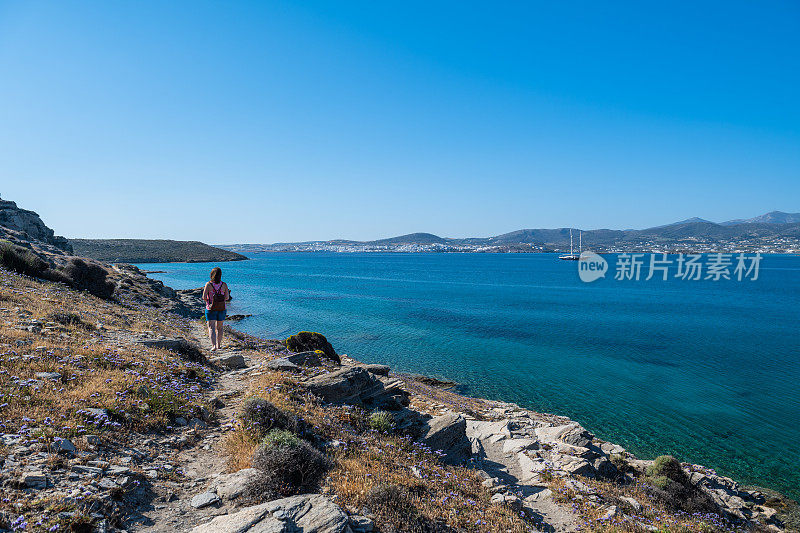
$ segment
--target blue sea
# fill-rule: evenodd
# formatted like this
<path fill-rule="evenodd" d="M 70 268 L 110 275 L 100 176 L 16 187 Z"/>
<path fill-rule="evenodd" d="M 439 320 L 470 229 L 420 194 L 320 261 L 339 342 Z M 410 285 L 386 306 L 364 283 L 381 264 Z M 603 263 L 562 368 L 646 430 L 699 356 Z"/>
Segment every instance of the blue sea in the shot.
<path fill-rule="evenodd" d="M 703 464 L 743 482 L 777 489 L 795 498 L 800 497 L 800 461 L 794 448 L 800 441 L 800 256 L 768 255 L 761 260 L 758 280 L 720 280 L 646 279 L 618 281 L 613 278 L 615 256 L 606 256 L 612 269 L 606 277 L 589 284 L 579 280 L 577 262 L 560 261 L 552 254 L 405 254 L 254 253 L 251 260 L 220 265 L 234 298 L 229 312 L 254 315 L 235 326 L 254 335 L 283 338 L 302 329 L 323 332 L 338 351 L 363 361 L 388 364 L 397 370 L 426 374 L 457 381 L 466 394 L 514 402 L 535 410 L 562 414 L 578 421 L 600 437 L 622 445 L 644 459 L 671 452 L 682 460 Z M 152 276 L 177 289 L 197 288 L 208 279 L 209 264 L 146 264 L 142 269 L 167 271 Z"/>

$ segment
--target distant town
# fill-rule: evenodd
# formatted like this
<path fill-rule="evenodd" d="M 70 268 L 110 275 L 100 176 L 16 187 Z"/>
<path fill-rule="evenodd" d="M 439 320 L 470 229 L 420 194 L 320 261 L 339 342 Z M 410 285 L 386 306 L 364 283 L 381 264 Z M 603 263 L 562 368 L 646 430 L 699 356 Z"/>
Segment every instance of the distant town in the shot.
<path fill-rule="evenodd" d="M 800 213 L 787 213 L 775 211 L 750 219 L 740 219 L 719 223 L 697 218 L 642 230 L 583 230 L 576 228 L 538 229 L 526 229 L 486 238 L 448 238 L 426 233 L 417 233 L 373 241 L 336 240 L 265 244 L 242 244 L 220 245 L 224 249 L 245 254 L 249 252 L 327 252 L 350 253 L 379 252 L 414 253 L 427 252 L 458 253 L 570 253 L 570 235 L 572 239 L 572 251 L 577 252 L 581 249 L 604 253 L 643 252 L 682 253 L 800 253 Z"/>

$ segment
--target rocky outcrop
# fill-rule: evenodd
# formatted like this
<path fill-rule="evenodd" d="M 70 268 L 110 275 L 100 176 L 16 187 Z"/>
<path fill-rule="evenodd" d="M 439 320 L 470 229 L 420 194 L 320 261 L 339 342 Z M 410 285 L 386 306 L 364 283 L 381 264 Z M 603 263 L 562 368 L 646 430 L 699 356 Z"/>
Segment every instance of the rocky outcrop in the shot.
<path fill-rule="evenodd" d="M 324 354 L 324 356 L 338 364 L 341 363 L 341 359 L 327 339 L 322 334 L 314 332 L 302 331 L 287 338 L 285 344 L 289 350 L 295 352 L 320 351 Z"/>
<path fill-rule="evenodd" d="M 461 464 L 467 461 L 471 456 L 472 446 L 466 434 L 466 419 L 460 414 L 452 413 L 432 418 L 423 427 L 423 433 L 421 440 L 434 451 L 441 453 L 443 462 L 450 464 Z"/>
<path fill-rule="evenodd" d="M 215 518 L 208 523 L 194 528 L 192 533 L 239 533 L 247 531 L 265 533 L 352 533 L 348 516 L 335 504 L 323 495 L 317 494 L 309 494 L 280 499 L 254 506 L 244 508 L 237 512 Z"/>
<path fill-rule="evenodd" d="M 124 303 L 160 308 L 188 318 L 202 318 L 205 309 L 205 305 L 202 299 L 202 288 L 190 290 L 175 290 L 165 285 L 161 281 L 150 278 L 136 266 L 125 264 L 115 264 L 110 267 L 110 279 L 115 285 L 114 296 Z"/>
<path fill-rule="evenodd" d="M 73 254 L 73 249 L 66 237 L 56 236 L 53 230 L 46 226 L 37 213 L 19 208 L 15 202 L 0 199 L 0 237 L 18 244 L 32 246 L 46 252 L 58 254 Z"/>
<path fill-rule="evenodd" d="M 385 377 L 381 377 L 371 373 L 362 366 L 347 366 L 336 371 L 310 378 L 301 384 L 304 388 L 325 402 L 335 404 L 343 404 L 360 405 L 370 408 L 386 409 L 395 411 L 401 409 L 409 404 L 409 394 L 402 386 L 402 381 Z"/>

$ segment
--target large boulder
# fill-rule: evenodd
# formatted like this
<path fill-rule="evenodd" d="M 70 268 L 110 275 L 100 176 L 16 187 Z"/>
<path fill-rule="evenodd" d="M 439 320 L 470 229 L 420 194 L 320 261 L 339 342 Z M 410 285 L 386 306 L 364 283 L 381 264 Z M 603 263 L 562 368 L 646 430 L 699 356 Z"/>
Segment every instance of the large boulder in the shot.
<path fill-rule="evenodd" d="M 450 464 L 460 464 L 471 458 L 472 446 L 466 434 L 466 419 L 460 414 L 446 414 L 430 419 L 423 428 L 422 441 L 434 451 L 439 451 L 443 453 L 443 462 Z"/>
<path fill-rule="evenodd" d="M 192 533 L 241 533 L 246 531 L 264 533 L 351 533 L 348 517 L 338 506 L 321 494 L 309 494 L 285 498 L 246 508 L 234 513 L 217 517 L 205 524 L 193 528 Z"/>
<path fill-rule="evenodd" d="M 402 381 L 386 378 L 380 379 L 361 366 L 348 366 L 336 371 L 314 377 L 300 384 L 307 390 L 325 402 L 335 404 L 361 405 L 372 408 L 379 408 L 391 410 L 398 410 L 409 404 L 409 393 L 402 388 Z"/>
<path fill-rule="evenodd" d="M 314 332 L 302 331 L 287 338 L 285 344 L 290 351 L 297 352 L 304 352 L 320 350 L 324 356 L 338 364 L 341 364 L 341 359 L 332 346 L 322 334 Z"/>
<path fill-rule="evenodd" d="M 536 428 L 536 436 L 540 441 L 549 443 L 562 442 L 574 446 L 587 448 L 592 445 L 593 435 L 576 423 L 571 423 L 565 425 Z"/>

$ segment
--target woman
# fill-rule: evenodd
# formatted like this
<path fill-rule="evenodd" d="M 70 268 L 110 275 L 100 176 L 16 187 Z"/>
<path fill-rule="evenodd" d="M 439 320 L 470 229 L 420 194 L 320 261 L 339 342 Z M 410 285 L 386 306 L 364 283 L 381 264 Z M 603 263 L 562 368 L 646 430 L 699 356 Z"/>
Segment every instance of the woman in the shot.
<path fill-rule="evenodd" d="M 215 351 L 221 347 L 223 336 L 223 322 L 226 317 L 226 303 L 230 298 L 230 293 L 226 283 L 221 281 L 221 268 L 215 267 L 210 274 L 210 281 L 206 283 L 202 296 L 206 306 L 205 316 L 207 321 L 209 334 L 212 346 L 212 351 Z"/>

